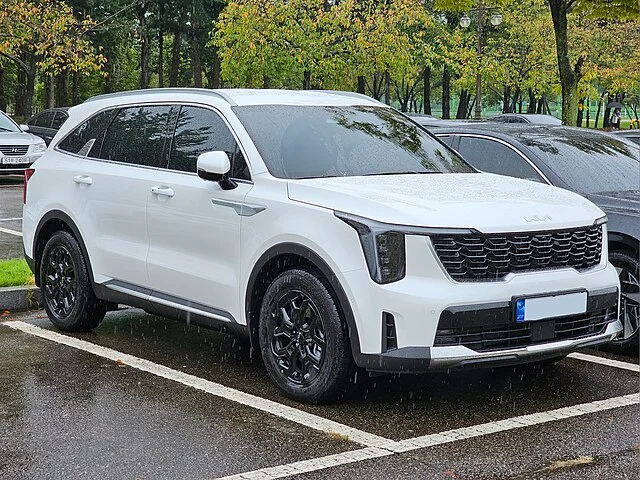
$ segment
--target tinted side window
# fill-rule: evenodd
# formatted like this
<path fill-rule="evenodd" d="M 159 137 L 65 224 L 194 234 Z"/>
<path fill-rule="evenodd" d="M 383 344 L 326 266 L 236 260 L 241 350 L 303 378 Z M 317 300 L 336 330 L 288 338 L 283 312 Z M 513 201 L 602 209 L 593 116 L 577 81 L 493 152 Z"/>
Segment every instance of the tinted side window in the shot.
<path fill-rule="evenodd" d="M 69 116 L 63 112 L 56 112 L 53 122 L 51 126 L 52 129 L 59 129 Z"/>
<path fill-rule="evenodd" d="M 436 135 L 440 140 L 448 146 L 451 147 L 453 143 L 454 137 L 453 135 Z"/>
<path fill-rule="evenodd" d="M 116 110 L 106 110 L 92 117 L 79 125 L 63 140 L 58 145 L 58 149 L 83 156 L 98 157 L 103 138 L 106 130 Z"/>
<path fill-rule="evenodd" d="M 38 116 L 35 121 L 35 125 L 40 127 L 49 128 L 50 128 L 53 119 L 54 113 L 52 112 L 44 112 Z"/>
<path fill-rule="evenodd" d="M 484 172 L 492 173 L 541 182 L 543 181 L 534 168 L 517 153 L 510 148 L 500 143 L 489 139 L 468 137 L 461 137 L 458 150 L 465 160 L 478 169 Z"/>
<path fill-rule="evenodd" d="M 239 179 L 249 179 L 250 177 L 246 162 L 232 133 L 219 115 L 213 111 L 205 108 L 186 106 L 182 106 L 178 117 L 172 144 L 168 168 L 188 172 L 196 172 L 197 157 L 202 153 L 210 151 L 225 151 L 229 157 L 231 164 L 231 177 Z"/>
<path fill-rule="evenodd" d="M 100 154 L 100 158 L 133 164 L 158 167 L 164 166 L 163 155 L 166 136 L 167 122 L 171 106 L 142 106 L 123 108 L 116 115 L 106 133 Z"/>

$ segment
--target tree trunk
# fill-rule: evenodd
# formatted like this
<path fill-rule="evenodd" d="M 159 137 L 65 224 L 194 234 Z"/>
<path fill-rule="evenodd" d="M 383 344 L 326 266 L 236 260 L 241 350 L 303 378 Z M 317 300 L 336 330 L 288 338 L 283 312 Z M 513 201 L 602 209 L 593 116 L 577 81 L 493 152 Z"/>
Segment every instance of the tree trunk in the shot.
<path fill-rule="evenodd" d="M 537 114 L 541 114 L 544 113 L 544 110 L 546 98 L 546 94 L 543 94 L 539 100 L 538 101 L 536 112 Z"/>
<path fill-rule="evenodd" d="M 269 82 L 269 78 L 267 75 L 263 75 L 263 89 L 267 89 L 270 88 Z"/>
<path fill-rule="evenodd" d="M 470 96 L 468 91 L 466 89 L 462 89 L 460 93 L 460 98 L 456 114 L 456 119 L 462 119 L 466 118 Z"/>
<path fill-rule="evenodd" d="M 0 69 L 0 110 L 2 111 L 6 111 L 7 109 L 7 105 L 8 101 L 7 100 L 5 90 L 5 70 L 1 68 Z"/>
<path fill-rule="evenodd" d="M 311 73 L 309 70 L 305 70 L 303 74 L 304 75 L 303 80 L 303 90 L 308 90 L 312 87 L 310 87 Z"/>
<path fill-rule="evenodd" d="M 158 64 L 157 68 L 158 78 L 158 85 L 160 88 L 164 87 L 164 28 L 163 24 L 164 20 L 164 1 L 160 1 L 158 4 L 159 19 L 158 32 Z"/>
<path fill-rule="evenodd" d="M 589 128 L 590 126 L 590 102 L 588 97 L 586 100 L 586 127 Z"/>
<path fill-rule="evenodd" d="M 583 114 L 584 104 L 584 98 L 579 100 L 578 104 L 578 108 L 576 120 L 576 126 L 578 127 L 582 127 Z"/>
<path fill-rule="evenodd" d="M 528 90 L 529 100 L 527 108 L 527 113 L 531 114 L 535 113 L 537 104 L 535 96 L 532 89 L 530 87 Z"/>
<path fill-rule="evenodd" d="M 27 76 L 25 70 L 18 68 L 17 71 L 17 83 L 15 91 L 14 104 L 15 105 L 14 114 L 17 116 L 24 116 L 24 112 L 26 91 Z M 25 60 L 24 56 L 21 60 Z"/>
<path fill-rule="evenodd" d="M 562 119 L 565 125 L 575 126 L 577 117 L 577 85 L 582 73 L 582 66 L 584 61 L 584 57 L 580 56 L 572 70 L 571 66 L 569 52 L 567 28 L 567 13 L 568 8 L 572 2 L 569 0 L 547 0 L 551 11 L 556 41 L 556 47 L 558 64 L 562 95 Z"/>
<path fill-rule="evenodd" d="M 46 91 L 45 89 L 45 108 L 49 109 L 55 107 L 55 77 L 52 75 L 47 75 L 45 82 Z"/>
<path fill-rule="evenodd" d="M 74 71 L 73 73 L 72 80 L 72 105 L 76 105 L 81 102 L 79 102 L 79 90 L 80 76 L 78 71 Z"/>
<path fill-rule="evenodd" d="M 450 119 L 450 73 L 446 65 L 445 65 L 443 69 L 442 82 L 442 119 Z"/>
<path fill-rule="evenodd" d="M 213 47 L 213 55 L 211 72 L 211 76 L 209 84 L 209 88 L 217 89 L 221 87 L 221 60 L 218 51 L 217 47 Z"/>
<path fill-rule="evenodd" d="M 429 115 L 432 113 L 431 108 L 431 67 L 425 67 L 423 74 L 423 93 L 424 113 Z"/>
<path fill-rule="evenodd" d="M 364 94 L 366 93 L 366 86 L 365 77 L 361 75 L 360 74 L 357 78 L 357 93 Z"/>
<path fill-rule="evenodd" d="M 26 83 L 23 100 L 23 115 L 25 120 L 32 116 L 33 112 L 33 99 L 35 90 L 36 72 L 36 58 L 32 54 L 29 58 L 28 63 L 29 71 L 25 72 L 26 76 Z"/>
<path fill-rule="evenodd" d="M 513 103 L 510 111 L 513 112 L 517 112 L 517 107 L 520 96 L 521 91 L 519 87 L 517 87 L 513 98 Z"/>
<path fill-rule="evenodd" d="M 191 60 L 194 83 L 195 88 L 202 88 L 203 84 L 202 77 L 202 72 L 201 51 L 200 47 L 195 40 L 195 36 L 194 35 L 191 51 Z"/>
<path fill-rule="evenodd" d="M 146 17 L 150 2 L 144 1 L 137 4 L 136 9 L 137 18 L 139 23 L 139 31 L 141 42 L 140 49 L 140 80 L 139 85 L 141 89 L 148 88 L 150 80 L 149 61 L 150 47 L 150 43 L 148 27 Z"/>
<path fill-rule="evenodd" d="M 182 42 L 180 33 L 175 33 L 174 36 L 172 48 L 172 53 L 170 70 L 169 79 L 169 86 L 174 87 L 178 86 L 178 77 L 180 61 L 181 46 L 181 42 Z"/>
<path fill-rule="evenodd" d="M 70 74 L 66 71 L 58 74 L 55 78 L 55 106 L 69 106 L 68 95 L 68 75 Z"/>
<path fill-rule="evenodd" d="M 385 77 L 384 98 L 384 102 L 386 105 L 390 105 L 390 97 L 391 81 L 390 74 L 388 70 L 385 70 Z"/>
<path fill-rule="evenodd" d="M 502 113 L 510 113 L 511 90 L 510 86 L 505 85 L 503 91 L 503 104 Z"/>

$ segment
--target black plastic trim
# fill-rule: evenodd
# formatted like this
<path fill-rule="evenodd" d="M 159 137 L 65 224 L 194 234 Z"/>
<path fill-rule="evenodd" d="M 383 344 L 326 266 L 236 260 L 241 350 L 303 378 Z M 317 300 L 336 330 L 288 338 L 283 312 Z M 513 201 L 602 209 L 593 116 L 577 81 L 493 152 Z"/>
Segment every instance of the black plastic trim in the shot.
<path fill-rule="evenodd" d="M 245 308 L 247 323 L 250 331 L 252 327 L 251 322 L 251 302 L 256 280 L 261 270 L 270 260 L 279 255 L 288 254 L 292 254 L 297 255 L 307 260 L 320 270 L 331 286 L 337 298 L 347 323 L 348 330 L 353 358 L 358 366 L 363 367 L 366 363 L 365 356 L 361 353 L 359 337 L 354 315 L 347 296 L 342 286 L 334 273 L 326 262 L 316 253 L 307 247 L 294 243 L 282 243 L 269 248 L 258 260 L 254 266 L 249 278 L 246 289 Z M 251 337 L 253 342 L 253 334 Z"/>

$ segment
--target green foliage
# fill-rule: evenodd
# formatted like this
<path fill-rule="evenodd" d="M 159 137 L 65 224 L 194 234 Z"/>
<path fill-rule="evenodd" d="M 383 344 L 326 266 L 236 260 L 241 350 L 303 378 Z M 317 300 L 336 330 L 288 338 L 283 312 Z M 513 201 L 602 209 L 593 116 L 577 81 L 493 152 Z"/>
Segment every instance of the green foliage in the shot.
<path fill-rule="evenodd" d="M 8 260 L 0 260 L 0 287 L 4 287 L 28 285 L 34 285 L 34 277 L 25 260 L 23 259 L 10 259 Z"/>

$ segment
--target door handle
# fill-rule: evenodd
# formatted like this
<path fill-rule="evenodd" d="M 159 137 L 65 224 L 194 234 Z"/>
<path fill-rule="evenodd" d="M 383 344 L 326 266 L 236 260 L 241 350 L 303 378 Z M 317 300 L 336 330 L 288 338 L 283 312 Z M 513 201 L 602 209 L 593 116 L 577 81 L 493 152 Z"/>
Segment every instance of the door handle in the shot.
<path fill-rule="evenodd" d="M 91 185 L 93 182 L 91 177 L 86 175 L 78 175 L 73 177 L 73 181 L 78 184 L 89 185 Z"/>
<path fill-rule="evenodd" d="M 156 195 L 159 195 L 169 197 L 173 197 L 174 195 L 174 191 L 172 188 L 165 186 L 155 186 L 151 188 L 151 192 Z"/>

